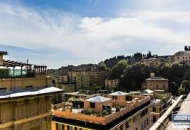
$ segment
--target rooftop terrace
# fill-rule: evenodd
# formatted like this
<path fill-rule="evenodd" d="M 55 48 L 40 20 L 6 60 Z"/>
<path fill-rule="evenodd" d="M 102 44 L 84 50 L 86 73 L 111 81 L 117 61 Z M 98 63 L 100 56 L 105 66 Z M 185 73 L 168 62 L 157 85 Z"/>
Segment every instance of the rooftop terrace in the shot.
<path fill-rule="evenodd" d="M 147 112 L 143 109 L 149 106 L 151 104 L 149 96 L 135 95 L 132 100 L 120 100 L 116 101 L 108 98 L 106 97 L 102 99 L 107 99 L 102 101 L 101 102 L 102 110 L 97 112 L 98 111 L 94 111 L 91 109 L 86 109 L 85 106 L 89 106 L 85 104 L 88 104 L 89 100 L 84 101 L 84 107 L 74 108 L 73 109 L 73 104 L 65 103 L 58 104 L 52 105 L 53 117 L 54 115 L 55 120 L 59 120 L 70 121 L 79 122 L 79 124 L 85 122 L 89 124 L 95 124 L 97 125 L 95 128 L 99 126 L 103 126 L 107 125 L 111 128 L 119 122 L 123 121 L 123 120 L 128 118 L 134 114 L 139 111 L 144 111 L 144 114 Z M 88 110 L 92 111 L 89 113 L 83 112 Z M 111 106 L 109 106 L 109 101 L 111 101 Z M 116 121 L 118 122 L 116 123 L 112 123 Z"/>

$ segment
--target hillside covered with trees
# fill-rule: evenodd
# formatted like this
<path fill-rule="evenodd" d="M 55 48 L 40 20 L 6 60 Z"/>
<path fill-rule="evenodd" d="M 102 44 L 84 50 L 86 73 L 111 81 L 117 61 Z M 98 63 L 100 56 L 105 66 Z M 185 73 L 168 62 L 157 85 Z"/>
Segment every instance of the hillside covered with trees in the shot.
<path fill-rule="evenodd" d="M 157 75 L 155 76 L 166 78 L 169 80 L 169 90 L 172 94 L 177 95 L 178 95 L 178 89 L 180 94 L 181 94 L 190 90 L 190 67 L 185 64 L 180 64 L 174 63 L 176 64 L 172 64 L 165 62 L 164 62 L 159 65 L 153 64 L 149 65 L 145 65 L 138 62 L 133 64 L 128 63 L 128 61 L 126 60 L 119 60 L 116 65 L 114 65 L 110 72 L 110 79 L 119 79 L 119 83 L 117 88 L 115 89 L 125 91 L 131 91 L 140 90 L 143 82 L 148 78 L 150 77 L 150 73 L 154 73 Z"/>

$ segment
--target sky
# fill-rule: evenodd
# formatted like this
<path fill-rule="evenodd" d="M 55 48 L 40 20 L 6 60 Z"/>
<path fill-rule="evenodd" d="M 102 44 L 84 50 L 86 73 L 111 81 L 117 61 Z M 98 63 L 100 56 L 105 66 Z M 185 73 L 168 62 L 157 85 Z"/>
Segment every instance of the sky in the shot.
<path fill-rule="evenodd" d="M 131 55 L 137 52 L 146 53 L 151 50 L 152 54 L 165 55 L 171 55 L 178 51 L 183 50 L 185 45 L 189 45 L 190 39 L 190 1 L 188 0 L 134 0 L 0 0 L 0 50 L 9 52 L 5 59 L 22 61 L 25 62 L 29 58 L 29 62 L 33 64 L 46 65 L 50 68 L 60 68 L 61 66 L 94 63 L 96 64 L 106 59 L 119 55 Z"/>

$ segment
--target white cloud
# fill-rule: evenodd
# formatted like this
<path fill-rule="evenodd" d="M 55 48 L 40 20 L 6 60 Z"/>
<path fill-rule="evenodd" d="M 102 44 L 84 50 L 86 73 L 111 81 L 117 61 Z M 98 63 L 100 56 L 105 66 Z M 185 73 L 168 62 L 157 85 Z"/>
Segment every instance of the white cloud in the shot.
<path fill-rule="evenodd" d="M 62 12 L 55 12 L 45 11 L 40 13 L 32 9 L 29 9 L 22 6 L 16 6 L 8 4 L 0 4 L 0 44 L 6 44 L 42 50 L 45 47 L 50 47 L 56 51 L 56 49 L 62 50 L 67 52 L 64 57 L 65 58 L 70 55 L 79 59 L 78 62 L 98 62 L 115 55 L 126 53 L 128 52 L 128 48 L 134 49 L 133 52 L 140 50 L 143 52 L 148 49 L 153 50 L 157 53 L 163 54 L 163 45 L 165 45 L 164 49 L 167 50 L 167 46 L 171 50 L 170 46 L 177 46 L 181 45 L 181 47 L 190 40 L 189 36 L 190 32 L 188 30 L 177 32 L 174 28 L 162 26 L 159 21 L 164 21 L 178 26 L 185 24 L 188 26 L 190 12 L 146 12 L 148 11 L 140 12 L 133 12 L 133 14 L 113 18 L 91 17 L 81 17 L 73 14 L 69 14 Z M 173 53 L 180 49 L 172 47 L 173 51 L 169 51 L 164 53 Z M 155 43 L 161 48 L 150 48 Z M 72 62 L 72 60 L 73 59 L 63 59 L 66 61 Z M 141 48 L 136 48 L 139 44 Z M 73 63 L 77 63 L 74 60 Z M 126 51 L 124 51 L 126 46 Z"/>

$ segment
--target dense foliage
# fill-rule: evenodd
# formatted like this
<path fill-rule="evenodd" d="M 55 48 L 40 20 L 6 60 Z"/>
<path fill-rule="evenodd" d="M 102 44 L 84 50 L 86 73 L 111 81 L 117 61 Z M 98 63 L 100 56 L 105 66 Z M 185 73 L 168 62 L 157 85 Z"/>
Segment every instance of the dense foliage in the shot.
<path fill-rule="evenodd" d="M 116 87 L 117 90 L 126 91 L 133 91 L 142 89 L 141 87 L 143 82 L 148 78 L 150 77 L 150 73 L 154 73 L 157 75 L 155 76 L 166 78 L 169 80 L 169 90 L 172 94 L 177 95 L 178 95 L 178 89 L 180 94 L 188 92 L 190 89 L 190 67 L 185 64 L 180 64 L 174 63 L 176 64 L 170 64 L 166 62 L 164 62 L 158 65 L 156 64 L 146 65 L 138 63 L 140 62 L 130 65 L 132 64 L 128 64 L 127 60 L 121 60 L 112 68 L 110 78 L 112 79 L 116 78 L 119 79 L 119 83 L 117 89 Z"/>

